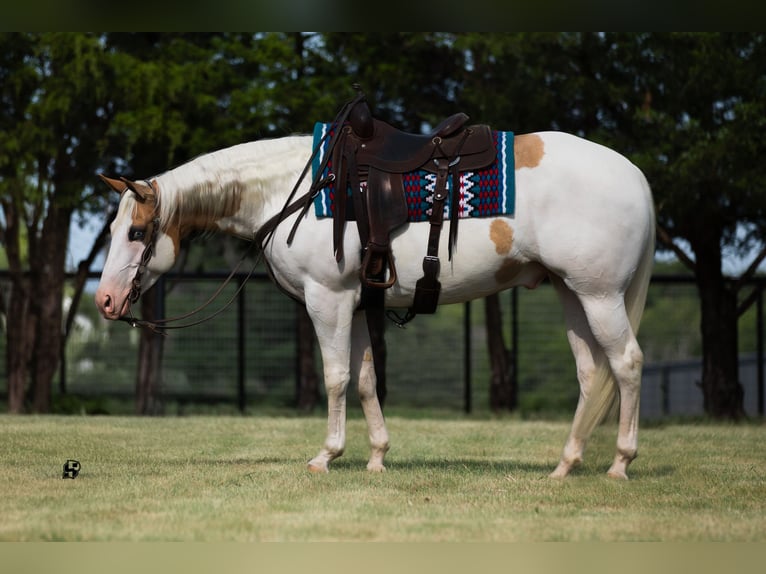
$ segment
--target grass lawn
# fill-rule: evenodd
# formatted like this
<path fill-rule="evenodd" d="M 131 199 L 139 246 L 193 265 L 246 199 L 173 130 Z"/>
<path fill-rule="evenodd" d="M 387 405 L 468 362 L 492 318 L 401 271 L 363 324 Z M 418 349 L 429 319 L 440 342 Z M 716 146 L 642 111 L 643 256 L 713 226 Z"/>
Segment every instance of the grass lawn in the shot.
<path fill-rule="evenodd" d="M 317 451 L 324 436 L 324 417 L 199 416 L 158 418 L 1 415 L 0 420 L 0 484 L 0 541 L 457 541 L 461 542 L 570 541 L 766 541 L 766 425 L 669 424 L 641 429 L 639 457 L 630 468 L 631 481 L 620 483 L 604 476 L 613 456 L 616 428 L 612 423 L 598 429 L 586 452 L 586 463 L 566 480 L 549 479 L 568 431 L 568 422 L 527 422 L 510 417 L 499 419 L 387 417 L 393 446 L 387 458 L 388 473 L 366 473 L 367 444 L 364 421 L 354 418 L 349 421 L 347 451 L 327 475 L 311 475 L 304 465 Z M 65 460 L 78 459 L 83 467 L 75 480 L 61 479 Z"/>

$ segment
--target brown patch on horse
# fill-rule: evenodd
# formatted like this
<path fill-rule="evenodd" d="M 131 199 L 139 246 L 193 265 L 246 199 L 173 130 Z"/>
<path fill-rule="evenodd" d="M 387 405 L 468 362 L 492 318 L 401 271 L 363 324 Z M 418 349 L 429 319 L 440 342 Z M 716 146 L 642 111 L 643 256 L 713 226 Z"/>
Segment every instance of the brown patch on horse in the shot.
<path fill-rule="evenodd" d="M 143 227 L 151 224 L 153 219 L 155 218 L 157 205 L 155 200 L 149 201 L 137 201 L 135 207 L 132 218 L 133 227 Z"/>
<path fill-rule="evenodd" d="M 157 193 L 158 189 L 156 181 L 149 184 L 131 181 L 123 177 L 119 178 L 127 187 L 126 192 L 128 188 L 134 193 L 137 201 L 141 203 L 148 202 L 157 203 Z M 114 189 L 115 188 L 108 179 L 102 177 L 103 180 Z"/>
<path fill-rule="evenodd" d="M 238 188 L 224 190 L 218 194 L 211 194 L 203 200 L 193 194 L 189 194 L 184 199 L 183 213 L 177 214 L 180 225 L 179 235 L 184 238 L 191 231 L 216 232 L 233 233 L 234 229 L 233 223 L 227 226 L 220 226 L 221 220 L 232 217 L 240 211 L 242 199 L 242 190 Z"/>
<path fill-rule="evenodd" d="M 221 232 L 229 234 L 235 234 L 234 223 L 227 226 L 221 226 L 220 221 L 226 218 L 233 217 L 240 211 L 242 200 L 242 190 L 234 189 L 216 196 L 207 201 L 200 201 L 194 198 L 193 194 L 185 199 L 186 203 L 182 212 L 178 212 L 165 223 L 163 231 L 173 241 L 176 257 L 179 252 L 181 239 L 196 231 L 201 232 Z M 152 184 L 159 196 L 160 191 L 155 179 Z"/>
<path fill-rule="evenodd" d="M 149 185 L 137 182 L 129 182 L 123 178 L 121 178 L 123 182 L 127 184 L 129 189 L 133 191 L 136 195 L 136 202 L 132 218 L 132 225 L 135 227 L 145 227 L 148 229 L 154 224 L 154 220 L 158 215 L 159 186 L 155 180 L 151 181 Z M 177 257 L 180 251 L 180 236 L 178 226 L 163 226 L 162 232 L 170 238 L 173 243 L 174 249 L 174 256 Z M 150 240 L 150 234 L 146 233 L 146 241 Z"/>
<path fill-rule="evenodd" d="M 545 152 L 542 138 L 536 134 L 523 134 L 514 137 L 514 153 L 515 169 L 517 170 L 525 167 L 530 168 L 534 168 L 538 166 Z"/>
<path fill-rule="evenodd" d="M 490 238 L 495 245 L 496 253 L 503 255 L 509 253 L 513 242 L 513 230 L 507 222 L 501 219 L 494 219 L 490 226 Z"/>

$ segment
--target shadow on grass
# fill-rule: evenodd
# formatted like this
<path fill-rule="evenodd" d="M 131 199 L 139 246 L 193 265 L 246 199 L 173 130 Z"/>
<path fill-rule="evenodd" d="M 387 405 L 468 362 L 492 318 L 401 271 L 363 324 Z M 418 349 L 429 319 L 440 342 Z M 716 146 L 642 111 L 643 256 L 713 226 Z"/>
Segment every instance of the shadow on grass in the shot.
<path fill-rule="evenodd" d="M 462 457 L 453 459 L 398 458 L 385 461 L 387 472 L 427 473 L 431 472 L 452 473 L 476 473 L 489 476 L 505 477 L 511 475 L 527 475 L 545 478 L 552 472 L 556 465 L 553 461 L 549 464 L 510 460 L 506 461 L 487 460 L 479 458 Z M 215 467 L 228 466 L 254 467 L 279 466 L 307 469 L 308 457 L 304 460 L 293 457 L 265 456 L 261 457 L 213 458 L 208 457 L 168 461 L 163 464 L 206 466 L 213 472 Z M 630 480 L 663 478 L 675 475 L 678 469 L 670 464 L 648 467 L 635 466 L 629 469 Z M 366 472 L 367 459 L 353 455 L 340 457 L 331 463 L 330 472 L 347 473 Z M 596 462 L 586 463 L 572 470 L 570 477 L 605 476 L 609 465 Z"/>
<path fill-rule="evenodd" d="M 532 477 L 547 478 L 556 466 L 556 460 L 550 464 L 521 461 L 496 461 L 463 457 L 454 459 L 401 459 L 386 461 L 386 467 L 389 472 L 445 472 L 476 473 L 490 476 L 494 475 L 500 477 L 526 475 Z M 654 467 L 646 468 L 637 467 L 629 469 L 628 473 L 631 480 L 662 478 L 675 475 L 677 471 L 676 467 L 668 464 Z M 331 471 L 353 472 L 366 469 L 366 460 L 356 457 L 338 459 L 331 464 Z M 572 470 L 570 477 L 605 476 L 609 465 L 601 465 L 593 462 L 584 464 Z"/>
<path fill-rule="evenodd" d="M 555 465 L 538 464 L 519 461 L 494 461 L 483 459 L 463 457 L 453 459 L 397 458 L 386 461 L 386 469 L 391 472 L 424 472 L 428 471 L 451 472 L 467 472 L 501 476 L 519 473 L 540 474 L 547 475 L 552 471 Z M 331 464 L 332 470 L 354 471 L 360 469 L 365 469 L 367 461 L 361 457 L 339 458 Z"/>

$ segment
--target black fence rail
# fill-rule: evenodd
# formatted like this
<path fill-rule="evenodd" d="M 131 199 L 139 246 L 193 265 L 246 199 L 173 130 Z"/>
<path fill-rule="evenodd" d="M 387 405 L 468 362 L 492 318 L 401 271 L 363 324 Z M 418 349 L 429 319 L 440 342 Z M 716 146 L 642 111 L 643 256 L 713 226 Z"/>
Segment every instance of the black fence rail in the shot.
<path fill-rule="evenodd" d="M 234 297 L 232 304 L 211 321 L 199 326 L 175 331 L 162 339 L 163 357 L 159 400 L 177 404 L 226 403 L 243 412 L 270 406 L 289 407 L 295 403 L 298 377 L 297 336 L 298 304 L 283 295 L 263 273 L 256 273 L 237 295 L 235 291 L 245 276 L 237 276 L 210 308 L 211 312 Z M 490 372 L 483 300 L 441 307 L 434 316 L 419 316 L 404 329 L 388 328 L 387 405 L 481 412 L 488 409 Z M 641 402 L 644 419 L 702 414 L 699 306 L 696 288 L 690 277 L 657 276 L 652 279 L 639 338 L 646 356 Z M 520 408 L 523 413 L 573 411 L 579 393 L 574 362 L 567 342 L 561 306 L 551 285 L 545 282 L 535 290 L 515 289 L 501 294 L 505 342 L 511 348 L 513 377 L 518 383 Z M 139 332 L 125 324 L 102 320 L 88 296 L 79 310 L 55 387 L 55 395 L 88 398 L 106 397 L 130 400 L 135 396 Z M 740 318 L 740 377 L 745 393 L 745 411 L 752 416 L 764 415 L 764 349 L 763 290 L 754 307 Z M 224 273 L 187 273 L 165 277 L 160 306 L 166 316 L 179 315 L 208 299 L 228 274 Z M 5 337 L 0 340 L 0 394 L 6 395 Z M 8 291 L 7 275 L 0 272 L 0 297 Z M 93 274 L 88 290 L 93 292 L 98 274 Z M 317 371 L 321 379 L 321 359 L 317 351 Z"/>

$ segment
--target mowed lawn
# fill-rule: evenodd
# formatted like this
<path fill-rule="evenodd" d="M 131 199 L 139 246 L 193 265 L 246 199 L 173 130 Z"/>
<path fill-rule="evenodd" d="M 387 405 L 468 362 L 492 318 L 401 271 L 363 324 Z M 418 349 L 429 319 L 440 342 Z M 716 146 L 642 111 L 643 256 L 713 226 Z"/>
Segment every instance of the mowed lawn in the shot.
<path fill-rule="evenodd" d="M 306 463 L 320 448 L 326 424 L 323 417 L 202 416 L 155 418 L 2 415 L 0 419 L 0 540 L 15 541 L 473 541 L 766 541 L 766 427 L 763 423 L 727 424 L 671 424 L 641 429 L 639 457 L 631 467 L 631 481 L 615 481 L 604 476 L 614 452 L 615 424 L 599 427 L 587 450 L 585 464 L 566 480 L 549 479 L 568 431 L 568 422 L 529 422 L 510 417 L 484 420 L 465 418 L 427 420 L 390 415 L 388 422 L 392 443 L 385 474 L 366 472 L 367 442 L 363 419 L 349 420 L 347 451 L 326 476 L 308 473 Z M 77 479 L 61 479 L 65 460 L 77 459 L 82 467 Z"/>

